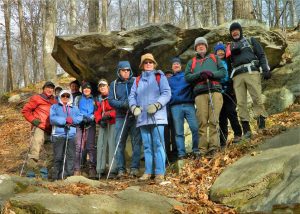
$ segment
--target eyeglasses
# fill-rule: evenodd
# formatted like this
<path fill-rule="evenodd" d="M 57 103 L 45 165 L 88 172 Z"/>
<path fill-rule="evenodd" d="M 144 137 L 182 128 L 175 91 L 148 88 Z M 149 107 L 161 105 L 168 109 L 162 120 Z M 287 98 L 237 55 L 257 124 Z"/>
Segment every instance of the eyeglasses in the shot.
<path fill-rule="evenodd" d="M 62 97 L 60 98 L 70 98 L 70 95 L 66 94 L 64 94 L 60 96 Z"/>
<path fill-rule="evenodd" d="M 153 62 L 151 61 L 147 61 L 143 62 L 143 64 L 153 64 Z"/>
<path fill-rule="evenodd" d="M 130 69 L 119 69 L 123 72 L 130 72 Z"/>

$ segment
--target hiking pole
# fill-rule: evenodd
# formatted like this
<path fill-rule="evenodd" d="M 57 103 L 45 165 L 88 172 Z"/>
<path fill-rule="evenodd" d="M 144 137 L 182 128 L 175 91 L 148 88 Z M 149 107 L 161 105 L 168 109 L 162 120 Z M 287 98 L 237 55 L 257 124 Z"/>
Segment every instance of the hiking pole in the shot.
<path fill-rule="evenodd" d="M 65 144 L 64 158 L 63 161 L 62 176 L 62 181 L 64 178 L 65 165 L 66 159 L 67 148 L 69 137 L 69 131 L 70 127 L 66 126 L 67 132 Z"/>
<path fill-rule="evenodd" d="M 161 134 L 158 128 L 158 126 L 154 117 L 154 113 L 153 115 L 152 113 L 151 118 L 154 123 L 159 135 L 160 141 L 161 144 L 164 150 L 166 157 L 167 163 L 168 161 L 168 165 L 170 168 L 170 163 L 168 158 L 167 155 L 165 147 L 162 142 L 163 142 Z"/>
<path fill-rule="evenodd" d="M 119 138 L 117 143 L 116 148 L 114 152 L 113 158 L 111 163 L 110 166 L 108 174 L 106 180 L 108 180 L 112 167 L 114 160 L 119 144 L 121 140 L 121 139 L 124 129 L 127 119 L 129 111 L 130 110 L 127 110 L 124 122 L 122 126 L 122 127 Z"/>
<path fill-rule="evenodd" d="M 215 111 L 212 98 L 212 94 L 210 88 L 209 82 L 210 82 L 208 78 L 207 81 L 207 85 L 209 94 L 210 102 L 210 103 L 212 110 L 214 121 L 215 122 L 217 127 L 217 131 L 219 135 L 219 137 L 221 132 L 224 139 L 225 139 L 225 137 L 222 131 L 220 131 L 219 126 L 219 124 L 217 124 L 217 120 L 215 115 Z"/>
<path fill-rule="evenodd" d="M 20 172 L 20 176 L 22 176 L 25 165 L 27 163 L 28 159 L 28 157 L 30 150 L 31 149 L 34 136 L 35 131 L 37 127 L 35 125 L 31 131 L 31 136 L 29 145 L 24 161 Z"/>

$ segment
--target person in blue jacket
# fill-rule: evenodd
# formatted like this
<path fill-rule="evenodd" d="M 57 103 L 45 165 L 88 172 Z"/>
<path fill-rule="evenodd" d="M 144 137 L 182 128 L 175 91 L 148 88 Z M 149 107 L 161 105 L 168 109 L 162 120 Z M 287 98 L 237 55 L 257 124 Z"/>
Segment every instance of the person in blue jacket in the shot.
<path fill-rule="evenodd" d="M 237 113 L 236 108 L 236 99 L 233 88 L 233 84 L 230 78 L 229 77 L 228 71 L 230 67 L 227 62 L 225 56 L 226 49 L 224 44 L 222 42 L 218 42 L 216 46 L 214 48 L 214 52 L 221 60 L 226 70 L 225 78 L 221 79 L 222 91 L 221 91 L 223 98 L 223 105 L 220 114 L 219 118 L 220 134 L 220 145 L 223 149 L 226 145 L 228 134 L 228 119 L 229 119 L 231 127 L 234 132 L 234 136 L 233 143 L 237 143 L 241 140 L 242 132 L 241 126 L 239 122 Z"/>
<path fill-rule="evenodd" d="M 191 131 L 192 135 L 192 148 L 193 154 L 196 158 L 200 157 L 199 144 L 199 138 L 198 131 L 199 127 L 196 115 L 196 110 L 194 105 L 194 101 L 193 90 L 191 85 L 185 81 L 184 72 L 182 69 L 181 62 L 180 58 L 176 57 L 172 59 L 172 68 L 174 75 L 168 79 L 171 90 L 172 95 L 169 104 L 171 107 L 172 116 L 176 134 L 175 137 L 178 153 L 178 159 L 184 159 L 186 156 L 185 144 L 184 129 L 184 119 L 186 119 Z"/>
<path fill-rule="evenodd" d="M 51 137 L 53 144 L 54 164 L 54 168 L 53 179 L 56 180 L 64 178 L 73 175 L 74 171 L 74 165 L 76 149 L 75 142 L 76 130 L 75 126 L 82 122 L 83 117 L 78 108 L 72 105 L 73 99 L 71 92 L 67 90 L 62 90 L 59 95 L 59 103 L 51 106 L 50 111 L 50 122 L 52 126 L 52 130 Z M 62 175 L 63 164 L 66 144 L 67 140 L 67 149 L 66 154 L 64 175 Z"/>
<path fill-rule="evenodd" d="M 109 93 L 108 99 L 109 103 L 116 111 L 116 145 L 119 143 L 117 150 L 116 157 L 118 171 L 117 178 L 124 178 L 126 171 L 125 151 L 126 141 L 130 133 L 131 137 L 132 155 L 129 176 L 132 177 L 137 177 L 139 172 L 142 140 L 141 139 L 140 129 L 136 127 L 136 119 L 129 109 L 128 97 L 131 91 L 131 88 L 134 82 L 133 73 L 129 61 L 119 61 L 117 69 L 117 74 L 118 78 L 111 83 Z"/>
<path fill-rule="evenodd" d="M 136 126 L 140 128 L 142 138 L 144 145 L 145 167 L 145 172 L 143 176 L 138 179 L 141 181 L 146 181 L 150 179 L 152 174 L 155 176 L 155 180 L 158 184 L 164 181 L 166 156 L 165 152 L 164 131 L 164 125 L 168 124 L 167 118 L 166 105 L 169 101 L 171 97 L 171 91 L 166 77 L 162 71 L 156 69 L 157 63 L 152 54 L 148 53 L 141 56 L 140 68 L 143 70 L 141 75 L 137 77 L 131 88 L 131 92 L 129 96 L 129 105 L 133 114 L 137 117 L 137 124 Z"/>

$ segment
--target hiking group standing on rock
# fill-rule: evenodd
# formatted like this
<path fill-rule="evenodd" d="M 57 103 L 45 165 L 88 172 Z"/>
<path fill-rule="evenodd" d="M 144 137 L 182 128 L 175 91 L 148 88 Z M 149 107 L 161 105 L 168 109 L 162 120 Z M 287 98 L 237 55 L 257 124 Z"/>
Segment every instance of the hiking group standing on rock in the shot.
<path fill-rule="evenodd" d="M 47 167 L 39 168 L 40 151 L 45 139 L 45 135 L 51 133 L 51 141 L 53 145 L 53 161 L 54 168 L 52 177 L 54 180 L 63 179 L 69 176 L 82 174 L 84 165 L 88 167 L 88 177 L 92 179 L 99 179 L 103 177 L 123 179 L 127 177 L 136 178 L 140 181 L 145 181 L 153 179 L 158 183 L 164 182 L 168 159 L 175 160 L 171 155 L 176 152 L 176 159 L 182 160 L 188 157 L 185 147 L 184 120 L 186 119 L 192 134 L 192 157 L 197 158 L 213 158 L 216 153 L 226 146 L 228 134 L 228 119 L 234 132 L 233 144 L 251 138 L 250 118 L 247 105 L 247 91 L 252 98 L 254 114 L 259 129 L 265 128 L 265 119 L 267 115 L 262 102 L 261 93 L 261 71 L 264 79 L 269 79 L 271 75 L 266 57 L 260 43 L 253 38 L 245 38 L 240 23 L 233 23 L 230 27 L 230 34 L 232 41 L 226 47 L 221 41 L 214 46 L 214 53 L 208 53 L 208 41 L 203 37 L 196 38 L 194 45 L 195 55 L 187 64 L 184 71 L 180 57 L 176 56 L 171 60 L 172 71 L 167 73 L 157 69 L 158 64 L 151 52 L 142 55 L 139 67 L 142 71 L 140 76 L 134 77 L 129 61 L 120 61 L 116 68 L 117 79 L 109 83 L 104 79 L 100 79 L 98 83 L 98 96 L 92 95 L 92 86 L 88 81 L 81 84 L 77 81 L 70 82 L 70 91 L 55 86 L 52 82 L 46 82 L 43 87 L 43 92 L 32 97 L 22 110 L 24 117 L 33 125 L 30 149 L 24 163 L 22 171 L 26 163 L 26 175 L 33 178 L 37 173 L 47 177 Z M 129 172 L 126 167 L 125 149 L 128 136 L 130 136 L 132 152 Z M 140 163 L 143 156 L 145 161 L 145 171 L 139 178 L 141 167 Z M 54 89 L 57 94 L 54 98 Z M 81 85 L 82 94 L 79 90 Z"/>

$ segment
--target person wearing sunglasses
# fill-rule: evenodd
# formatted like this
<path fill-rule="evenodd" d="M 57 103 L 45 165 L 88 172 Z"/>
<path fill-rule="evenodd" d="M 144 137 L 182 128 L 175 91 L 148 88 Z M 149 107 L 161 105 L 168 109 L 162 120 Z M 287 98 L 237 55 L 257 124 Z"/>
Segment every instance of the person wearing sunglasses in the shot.
<path fill-rule="evenodd" d="M 148 181 L 152 176 L 155 176 L 155 182 L 159 184 L 165 180 L 165 164 L 166 158 L 164 136 L 164 127 L 168 122 L 167 118 L 166 105 L 169 101 L 171 97 L 171 90 L 166 77 L 162 71 L 156 69 L 157 63 L 152 54 L 149 53 L 142 55 L 141 60 L 140 67 L 142 70 L 141 76 L 137 77 L 131 89 L 131 92 L 129 96 L 129 105 L 132 112 L 137 118 L 137 127 L 140 128 L 142 138 L 144 145 L 145 167 L 145 171 L 143 176 L 139 178 L 139 181 Z"/>
<path fill-rule="evenodd" d="M 53 177 L 54 180 L 58 180 L 73 175 L 74 171 L 75 156 L 76 152 L 75 138 L 76 134 L 76 130 L 75 126 L 81 123 L 83 116 L 77 107 L 72 105 L 73 99 L 71 92 L 68 90 L 62 90 L 59 95 L 58 102 L 60 103 L 51 106 L 50 111 L 50 122 L 52 126 L 52 130 L 51 139 L 53 143 L 54 168 Z M 64 175 L 62 175 L 62 171 L 64 162 L 64 156 L 66 147 L 67 148 L 65 160 L 65 166 Z"/>
<path fill-rule="evenodd" d="M 116 134 L 115 138 L 116 142 L 116 146 L 119 143 L 117 150 L 116 158 L 118 173 L 117 178 L 121 179 L 126 176 L 126 172 L 125 149 L 128 136 L 129 134 L 131 138 L 132 155 L 129 176 L 133 178 L 138 176 L 139 172 L 142 140 L 141 139 L 140 130 L 136 126 L 136 119 L 129 109 L 128 98 L 133 84 L 135 79 L 129 62 L 127 61 L 119 61 L 116 71 L 118 78 L 110 84 L 110 90 L 108 98 L 109 102 L 112 107 L 116 109 Z M 124 128 L 122 128 L 124 124 Z"/>

